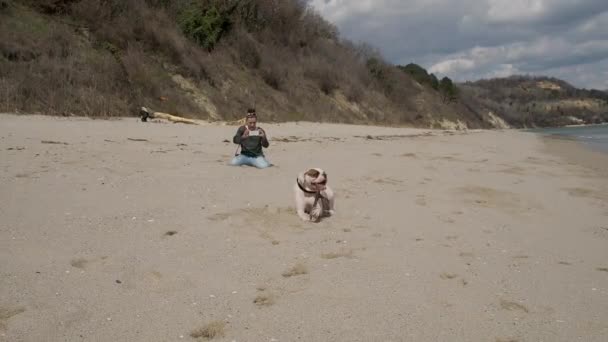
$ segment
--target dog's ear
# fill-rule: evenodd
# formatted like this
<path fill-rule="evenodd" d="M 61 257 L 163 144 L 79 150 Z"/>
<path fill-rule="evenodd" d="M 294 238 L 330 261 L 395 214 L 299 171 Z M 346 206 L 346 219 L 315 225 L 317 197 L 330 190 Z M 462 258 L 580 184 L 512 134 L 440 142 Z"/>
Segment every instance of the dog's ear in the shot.
<path fill-rule="evenodd" d="M 320 175 L 320 172 L 318 170 L 314 169 L 310 169 L 304 174 L 315 179 Z"/>
<path fill-rule="evenodd" d="M 327 180 L 327 174 L 324 169 L 318 168 L 313 169 L 317 171 L 317 176 L 314 178 L 317 179 L 320 177 L 325 178 L 323 179 Z"/>

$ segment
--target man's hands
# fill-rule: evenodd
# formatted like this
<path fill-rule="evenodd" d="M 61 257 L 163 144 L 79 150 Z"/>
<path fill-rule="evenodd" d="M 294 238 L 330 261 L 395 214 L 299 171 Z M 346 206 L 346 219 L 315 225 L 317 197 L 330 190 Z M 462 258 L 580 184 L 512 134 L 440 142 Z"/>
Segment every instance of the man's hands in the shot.
<path fill-rule="evenodd" d="M 241 137 L 243 139 L 247 138 L 250 136 L 249 132 L 251 131 L 247 128 L 246 127 Z M 261 128 L 257 128 L 257 129 L 259 132 L 259 136 L 262 138 L 266 138 L 266 134 L 264 130 Z"/>

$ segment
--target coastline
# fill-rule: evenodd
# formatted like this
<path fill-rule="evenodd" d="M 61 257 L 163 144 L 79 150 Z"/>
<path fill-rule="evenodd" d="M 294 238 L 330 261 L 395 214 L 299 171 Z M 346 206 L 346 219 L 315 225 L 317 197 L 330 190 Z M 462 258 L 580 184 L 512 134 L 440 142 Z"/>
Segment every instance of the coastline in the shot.
<path fill-rule="evenodd" d="M 608 126 L 608 123 L 604 122 L 605 123 L 593 124 L 580 124 L 566 125 L 562 127 L 586 127 L 603 126 Z"/>
<path fill-rule="evenodd" d="M 591 170 L 601 177 L 608 178 L 608 153 L 589 146 L 575 137 L 571 136 L 555 135 L 545 135 L 540 137 L 544 144 L 544 150 L 548 153 L 558 156 L 567 162 L 574 165 L 578 165 L 587 169 Z"/>

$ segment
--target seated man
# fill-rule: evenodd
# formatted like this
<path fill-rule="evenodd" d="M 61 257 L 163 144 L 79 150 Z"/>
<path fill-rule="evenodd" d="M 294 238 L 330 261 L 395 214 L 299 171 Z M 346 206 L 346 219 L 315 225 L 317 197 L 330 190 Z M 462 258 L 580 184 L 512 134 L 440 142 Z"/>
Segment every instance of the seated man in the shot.
<path fill-rule="evenodd" d="M 272 165 L 266 160 L 263 152 L 263 148 L 267 148 L 269 144 L 265 131 L 261 128 L 257 126 L 257 116 L 254 109 L 249 109 L 246 118 L 245 126 L 240 126 L 233 138 L 233 142 L 240 145 L 241 149 L 240 154 L 235 155 L 231 162 L 231 165 L 247 165 L 254 166 L 258 168 L 265 168 Z"/>

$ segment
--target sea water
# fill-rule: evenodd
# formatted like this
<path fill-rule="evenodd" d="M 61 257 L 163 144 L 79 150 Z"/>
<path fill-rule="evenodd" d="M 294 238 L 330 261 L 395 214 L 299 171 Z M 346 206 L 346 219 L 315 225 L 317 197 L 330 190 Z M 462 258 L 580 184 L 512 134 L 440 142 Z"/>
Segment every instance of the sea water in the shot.
<path fill-rule="evenodd" d="M 528 131 L 546 135 L 551 135 L 579 141 L 588 147 L 597 150 L 608 153 L 608 124 L 602 124 L 600 125 L 596 125 L 576 126 L 553 128 L 530 129 Z"/>

